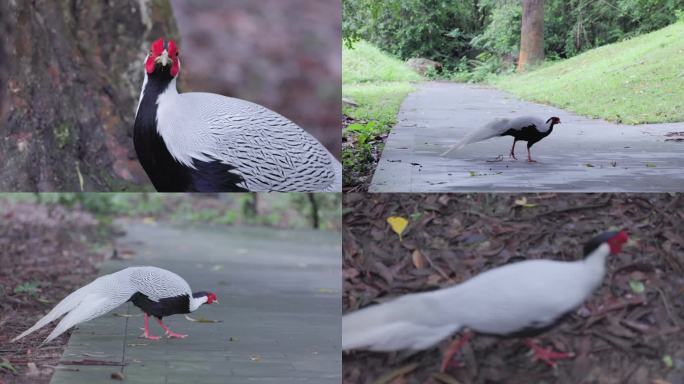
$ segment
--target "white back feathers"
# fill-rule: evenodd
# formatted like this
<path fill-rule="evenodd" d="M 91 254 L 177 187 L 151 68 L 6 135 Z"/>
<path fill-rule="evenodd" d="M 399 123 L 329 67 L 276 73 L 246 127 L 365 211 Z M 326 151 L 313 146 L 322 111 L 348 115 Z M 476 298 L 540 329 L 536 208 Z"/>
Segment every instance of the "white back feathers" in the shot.
<path fill-rule="evenodd" d="M 158 97 L 157 128 L 172 156 L 183 165 L 193 168 L 193 159 L 209 162 L 215 159 L 235 167 L 234 173 L 244 177 L 246 190 L 254 191 L 341 191 L 342 168 L 339 161 L 311 135 L 285 117 L 260 105 L 243 100 L 210 93 L 178 93 L 174 78 L 166 91 Z"/>
<path fill-rule="evenodd" d="M 96 318 L 112 310 L 128 301 L 135 292 L 141 292 L 151 300 L 156 301 L 163 298 L 184 295 L 192 296 L 189 285 L 179 276 L 169 271 L 155 267 L 130 267 L 117 272 L 99 277 L 89 284 L 73 292 L 57 304 L 51 311 L 23 333 L 11 340 L 16 341 L 39 329 L 66 314 L 42 344 L 49 342 L 77 324 Z"/>
<path fill-rule="evenodd" d="M 392 351 L 402 349 L 423 349 L 431 347 L 464 326 L 483 333 L 504 335 L 528 328 L 540 328 L 550 324 L 565 314 L 581 305 L 601 283 L 605 270 L 605 260 L 610 252 L 610 245 L 603 243 L 584 260 L 569 262 L 542 260 L 531 260 L 505 265 L 482 273 L 460 284 L 451 287 L 429 292 L 406 295 L 390 302 L 369 307 L 343 316 L 342 323 L 342 350 L 365 349 L 377 351 Z"/>
<path fill-rule="evenodd" d="M 454 150 L 459 150 L 469 144 L 485 140 L 499 136 L 510 129 L 515 130 L 521 130 L 522 128 L 534 125 L 539 132 L 547 132 L 551 125 L 543 120 L 536 117 L 526 116 L 522 116 L 511 119 L 507 118 L 499 118 L 491 121 L 482 127 L 472 131 L 467 134 L 458 142 L 450 147 L 447 151 L 443 152 L 440 156 L 444 156 Z"/>

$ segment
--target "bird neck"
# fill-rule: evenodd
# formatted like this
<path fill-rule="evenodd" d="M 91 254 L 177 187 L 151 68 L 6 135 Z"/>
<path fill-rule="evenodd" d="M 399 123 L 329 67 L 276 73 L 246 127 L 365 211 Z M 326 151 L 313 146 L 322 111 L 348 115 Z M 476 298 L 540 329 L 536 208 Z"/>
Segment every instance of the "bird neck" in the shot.
<path fill-rule="evenodd" d="M 547 135 L 551 133 L 555 125 L 556 124 L 552 121 L 547 123 L 548 127 L 547 132 L 546 130 L 547 134 Z"/>
<path fill-rule="evenodd" d="M 191 296 L 190 298 L 189 307 L 189 312 L 193 312 L 198 309 L 201 305 L 206 303 L 207 301 L 207 296 L 203 296 L 199 297 L 196 298 Z"/>
<path fill-rule="evenodd" d="M 597 278 L 600 283 L 605 273 L 605 267 L 606 259 L 610 253 L 610 249 L 609 245 L 604 243 L 598 247 L 592 252 L 582 261 L 589 272 Z"/>
<path fill-rule="evenodd" d="M 153 73 L 151 76 L 146 74 L 134 125 L 134 145 L 139 161 L 153 184 L 158 191 L 185 191 L 189 182 L 188 175 L 184 168 L 171 154 L 161 134 L 158 123 L 159 102 L 178 96 L 176 85 L 176 79 L 169 75 L 165 76 Z"/>

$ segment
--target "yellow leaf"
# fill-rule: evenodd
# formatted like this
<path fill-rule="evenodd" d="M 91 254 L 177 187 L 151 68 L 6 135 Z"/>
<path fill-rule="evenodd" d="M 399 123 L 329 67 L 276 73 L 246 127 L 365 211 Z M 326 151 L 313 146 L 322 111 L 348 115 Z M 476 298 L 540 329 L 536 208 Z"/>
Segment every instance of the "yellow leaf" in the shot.
<path fill-rule="evenodd" d="M 407 226 L 408 225 L 408 221 L 406 218 L 397 216 L 392 216 L 387 219 L 387 221 L 390 225 L 393 231 L 399 236 L 401 242 L 402 238 L 402 234 Z"/>
<path fill-rule="evenodd" d="M 524 196 L 520 198 L 515 200 L 515 205 L 521 206 L 527 208 L 531 208 L 536 206 L 536 204 L 534 204 L 528 203 L 526 197 L 524 197 Z"/>

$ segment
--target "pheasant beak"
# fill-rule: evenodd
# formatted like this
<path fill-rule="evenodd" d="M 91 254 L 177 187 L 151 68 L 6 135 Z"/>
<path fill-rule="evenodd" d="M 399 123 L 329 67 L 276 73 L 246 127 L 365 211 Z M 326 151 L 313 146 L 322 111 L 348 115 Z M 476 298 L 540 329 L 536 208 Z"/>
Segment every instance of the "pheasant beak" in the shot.
<path fill-rule="evenodd" d="M 219 301 L 217 300 L 213 300 L 213 303 L 219 304 Z"/>
<path fill-rule="evenodd" d="M 171 63 L 171 60 L 169 56 L 168 51 L 169 50 L 165 49 L 164 50 L 161 55 L 160 55 L 155 59 L 155 63 L 158 63 L 165 67 Z"/>

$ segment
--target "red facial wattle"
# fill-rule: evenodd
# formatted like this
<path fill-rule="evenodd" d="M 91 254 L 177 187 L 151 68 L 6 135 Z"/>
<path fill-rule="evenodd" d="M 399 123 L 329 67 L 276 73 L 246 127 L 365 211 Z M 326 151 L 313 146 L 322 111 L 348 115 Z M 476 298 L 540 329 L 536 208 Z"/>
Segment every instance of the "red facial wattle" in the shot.
<path fill-rule="evenodd" d="M 156 65 L 156 59 L 163 54 L 165 48 L 163 39 L 159 38 L 151 44 L 151 48 L 145 64 L 146 73 L 151 74 L 155 71 Z M 180 67 L 179 58 L 178 60 L 179 53 L 176 45 L 173 40 L 169 40 L 167 49 L 168 56 L 171 62 L 170 72 L 173 77 L 177 77 Z"/>
<path fill-rule="evenodd" d="M 216 296 L 215 294 L 210 292 L 210 293 L 207 294 L 207 304 L 212 304 L 215 300 L 216 302 Z"/>
<path fill-rule="evenodd" d="M 612 254 L 616 254 L 620 252 L 622 248 L 622 245 L 628 241 L 629 239 L 628 235 L 627 234 L 625 230 L 621 231 L 616 235 L 610 239 L 608 241 L 610 247 L 610 251 Z"/>

